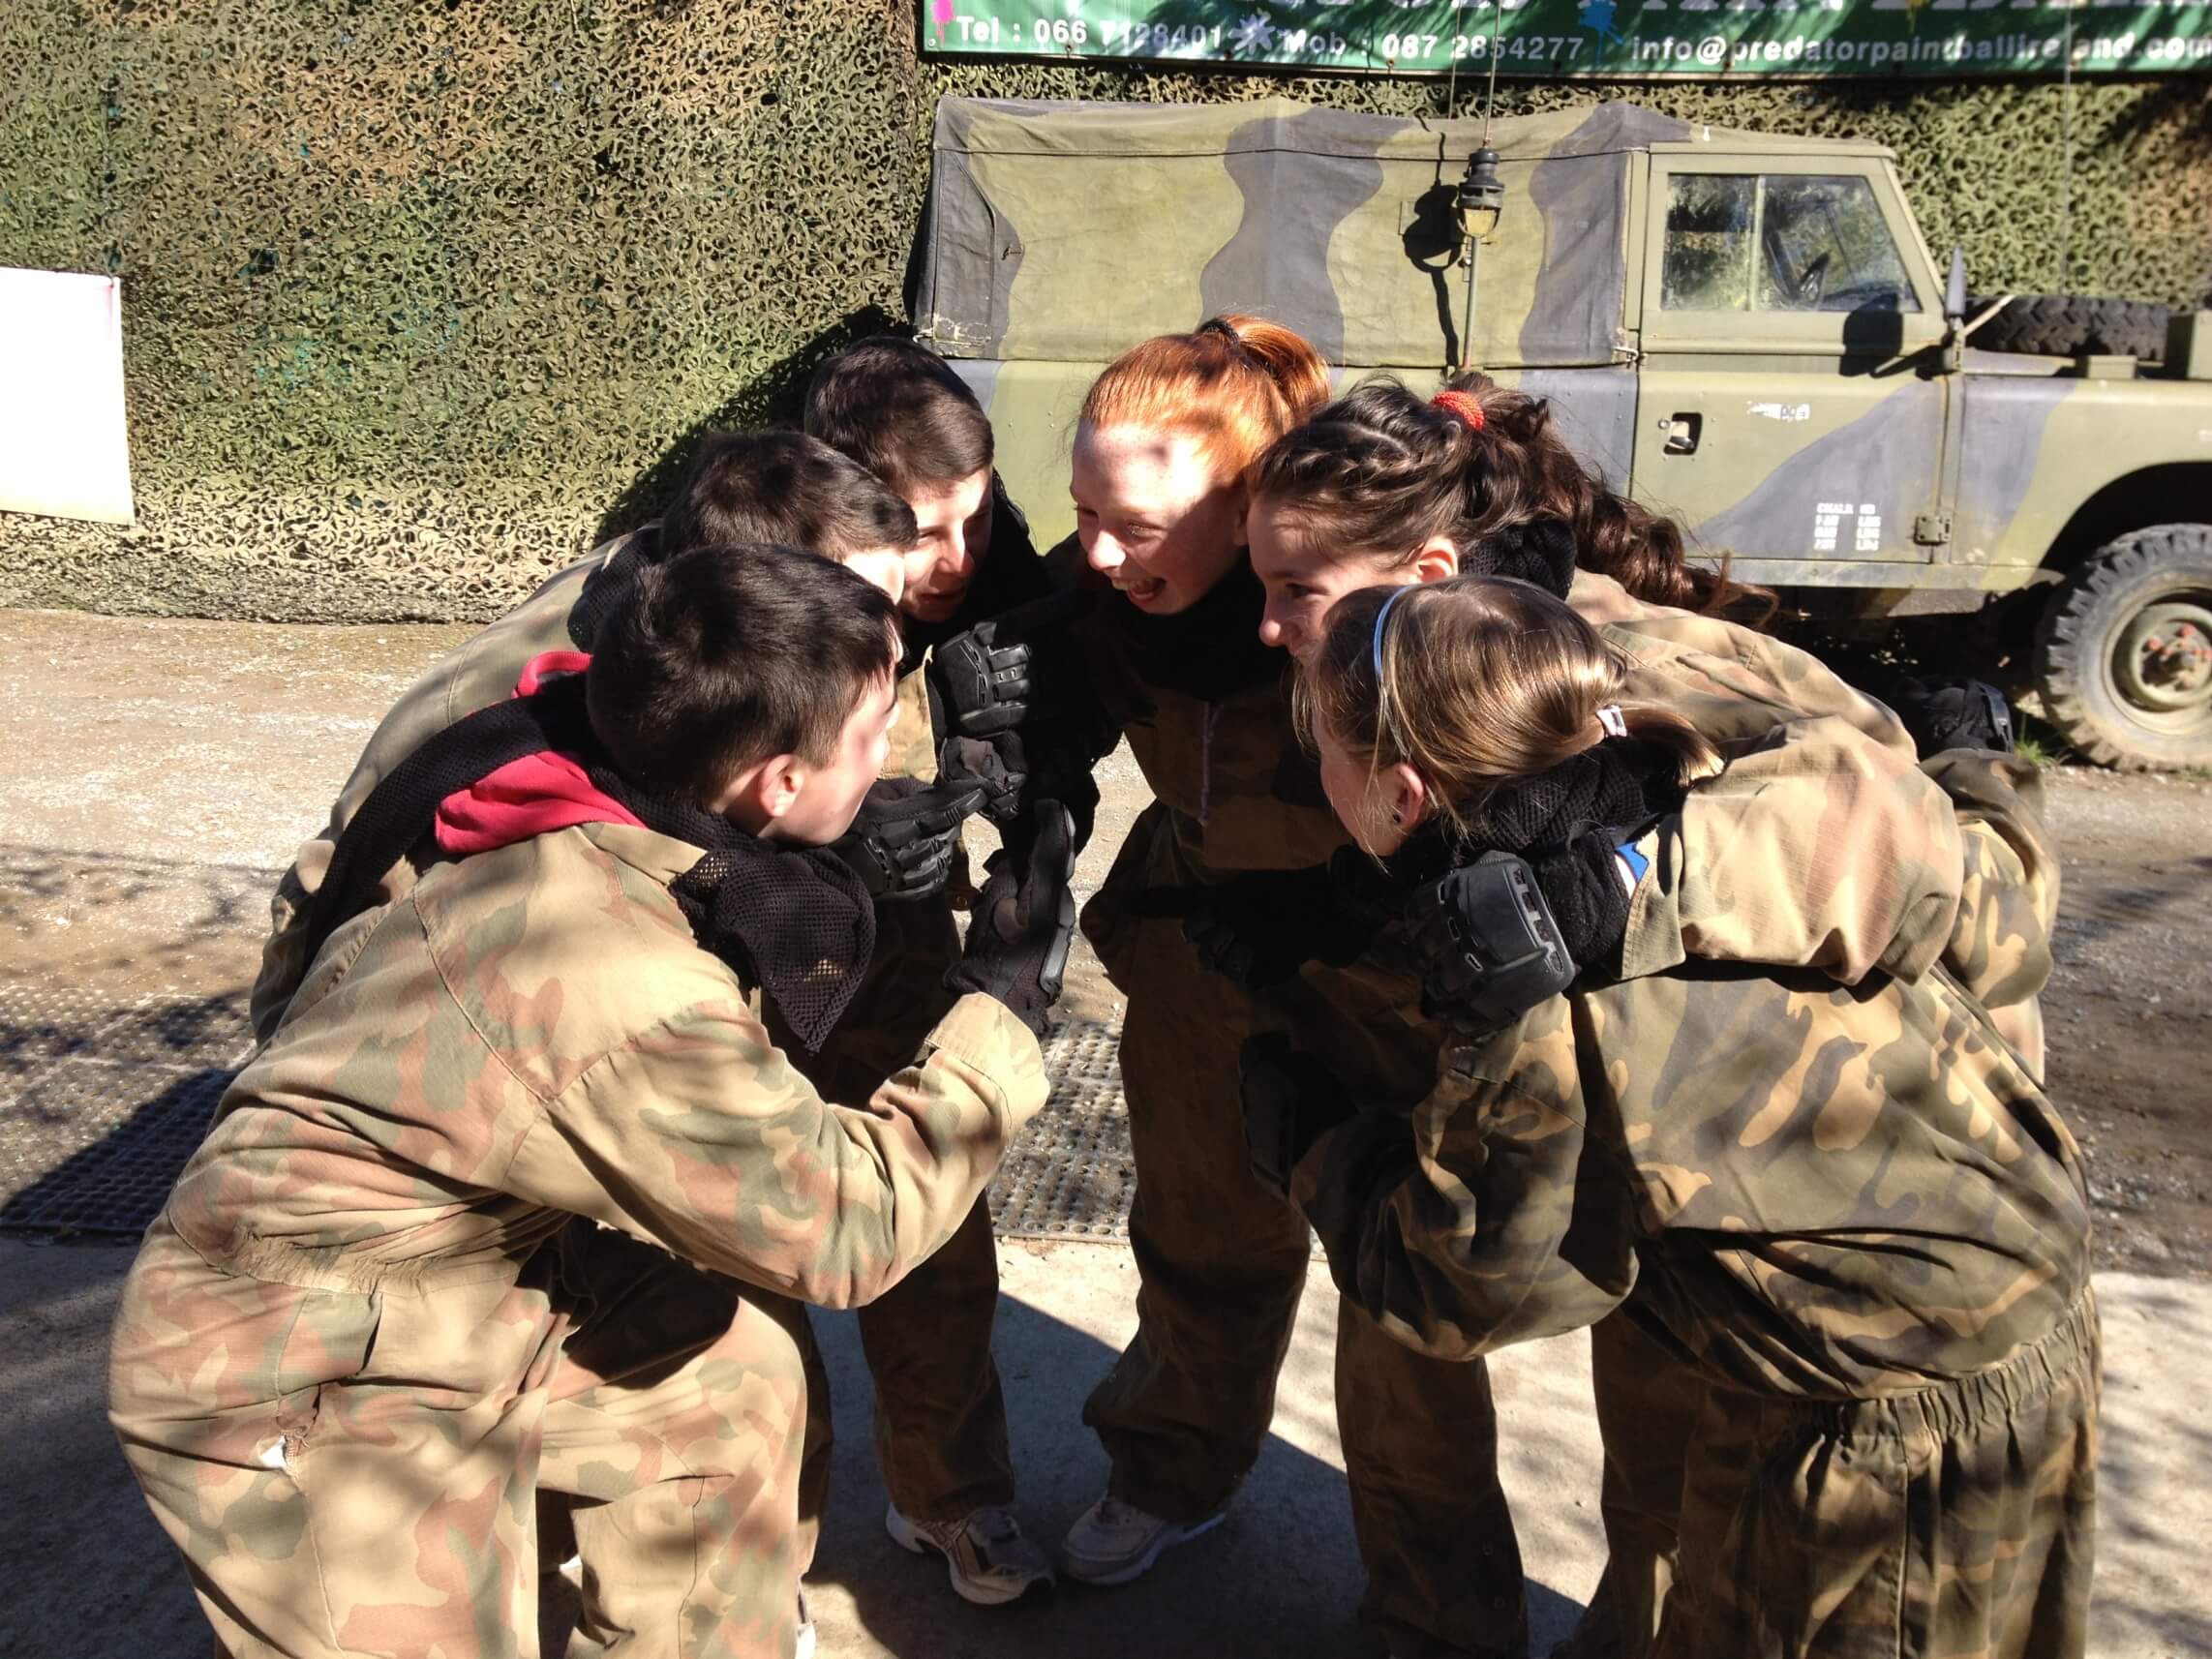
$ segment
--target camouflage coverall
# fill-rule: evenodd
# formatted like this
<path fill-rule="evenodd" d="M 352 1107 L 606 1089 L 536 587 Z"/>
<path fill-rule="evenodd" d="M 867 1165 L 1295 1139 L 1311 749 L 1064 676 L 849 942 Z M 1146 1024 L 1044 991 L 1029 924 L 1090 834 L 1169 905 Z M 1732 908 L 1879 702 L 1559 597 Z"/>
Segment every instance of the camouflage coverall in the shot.
<path fill-rule="evenodd" d="M 954 1238 L 887 1295 L 862 1309 L 858 1321 L 875 1390 L 876 1451 L 891 1499 L 913 1520 L 943 1521 L 1014 1496 L 1002 1388 L 989 1344 L 997 1293 L 997 1263 L 985 1201 L 982 1200 Z M 344 829 L 379 779 L 426 739 L 468 715 L 512 695 L 523 667 L 542 652 L 575 649 L 568 618 L 590 573 L 633 538 L 622 536 L 549 579 L 526 602 L 426 671 L 380 722 L 333 806 L 327 828 L 302 847 L 279 886 L 251 1010 L 258 1038 L 265 1042 L 301 980 L 304 915 Z M 877 907 L 877 947 L 865 980 L 820 1055 L 803 1054 L 772 1023 L 772 1031 L 820 1091 L 832 1099 L 861 1099 L 904 1063 L 953 1001 L 941 980 L 960 950 L 950 897 L 941 893 Z M 970 598 L 978 614 L 1014 605 L 1045 589 L 1041 566 L 1018 514 L 1010 505 L 997 515 L 992 557 L 980 568 Z M 826 1375 L 810 1346 L 809 1363 L 816 1377 L 803 1505 L 810 1541 L 827 1491 L 831 1438 Z M 902 709 L 894 739 L 934 773 L 918 675 L 901 684 Z M 412 883 L 412 866 L 402 862 L 386 878 L 379 896 L 398 897 Z"/>
<path fill-rule="evenodd" d="M 698 849 L 638 828 L 589 824 L 430 869 L 405 897 L 346 923 L 317 957 L 276 1034 L 232 1086 L 129 1276 L 116 1322 L 110 1417 L 159 1520 L 188 1559 L 205 1613 L 233 1655 L 530 1655 L 535 1651 L 536 1490 L 574 1495 L 588 1628 L 613 1651 L 636 1655 L 788 1655 L 794 1641 L 803 1427 L 808 1393 L 802 1302 L 852 1306 L 878 1295 L 951 1236 L 1046 1089 L 1034 1038 L 989 998 L 961 998 L 912 1062 L 860 1108 L 827 1104 L 773 1045 L 734 974 L 698 946 L 666 887 L 698 860 Z"/>
<path fill-rule="evenodd" d="M 1192 1521 L 1220 1508 L 1249 1468 L 1264 1436 L 1309 1255 L 1303 1220 L 1250 1176 L 1238 1104 L 1237 1048 L 1256 1030 L 1286 1030 L 1373 1099 L 1412 1108 L 1433 1082 L 1439 1043 L 1392 980 L 1310 968 L 1303 982 L 1255 999 L 1205 969 L 1176 924 L 1129 914 L 1143 889 L 1225 880 L 1243 869 L 1311 866 L 1345 841 L 1292 732 L 1281 681 L 1212 703 L 1143 685 L 1126 734 L 1155 796 L 1082 921 L 1109 973 L 1129 997 L 1121 1058 L 1139 1184 L 1130 1224 L 1140 1274 L 1138 1334 L 1085 1407 L 1113 1459 L 1112 1494 L 1169 1520 Z M 1951 927 L 1957 892 L 1957 830 L 1941 793 L 1913 776 L 1910 743 L 1884 709 L 1849 691 L 1810 658 L 1744 630 L 1635 604 L 1608 578 L 1578 577 L 1576 603 L 1636 618 L 1656 630 L 1637 648 L 1659 663 L 1651 694 L 1676 705 L 1700 693 L 1763 731 L 1802 715 L 1763 773 L 1695 802 L 1673 833 L 1692 845 L 1801 844 L 1835 862 L 1840 838 L 1895 854 L 1873 872 L 1836 869 L 1824 908 L 1756 918 L 1757 925 L 1732 929 L 1714 892 L 1717 859 L 1676 860 L 1638 914 L 1630 947 L 1679 961 L 1686 936 L 1704 953 L 1754 950 L 1858 973 L 1894 950 L 1914 950 L 1924 967 Z M 1352 1304 L 1340 1316 L 1336 1396 L 1354 1519 L 1370 1579 L 1361 1614 L 1405 1659 L 1525 1649 L 1519 1553 L 1496 1466 L 1496 1422 L 1484 1372 L 1431 1362 L 1395 1344 Z"/>
<path fill-rule="evenodd" d="M 1652 873 L 1636 891 L 1623 964 L 1624 978 L 1658 972 L 1694 955 L 1822 968 L 1847 985 L 1877 970 L 1916 979 L 1939 958 L 1973 990 L 2040 1077 L 2042 1041 L 2036 996 L 2049 970 L 2047 933 L 2056 904 L 2057 858 L 2041 826 L 2041 778 L 2032 766 L 1983 753 L 1946 754 L 1923 768 L 1957 815 L 1956 835 L 1915 821 L 1927 797 L 1882 787 L 1882 772 L 1911 764 L 1913 744 L 1893 716 L 1802 651 L 1736 625 L 1637 603 L 1607 579 L 1581 573 L 1571 595 L 1577 609 L 1639 664 L 1626 689 L 1676 708 L 1732 758 L 1731 777 L 1691 795 L 1678 834 L 1672 825 L 1654 848 Z M 1681 1455 L 1706 1396 L 1703 1383 L 1619 1314 L 1592 1328 L 1593 1387 L 1606 1460 L 1602 1508 L 1610 1552 L 1604 1584 L 1581 1628 L 1559 1655 L 1637 1658 L 1648 1650 L 1673 1571 L 1682 1476 Z M 1783 778 L 1805 794 L 1802 814 L 1736 822 L 1727 795 Z M 1766 705 L 1779 701 L 1822 718 L 1771 730 Z M 1872 739 L 1871 746 L 1817 740 L 1831 720 Z M 1757 882 L 1757 871 L 1787 871 L 1787 880 Z M 1964 870 L 1944 871 L 1955 849 Z M 1405 986 L 1408 1018 L 1418 1004 Z M 1704 851 L 1687 858 L 1684 838 Z"/>
<path fill-rule="evenodd" d="M 1293 1190 L 1323 1239 L 1339 1287 L 1421 1352 L 1461 1357 L 1593 1322 L 1625 1304 L 1650 1350 L 1694 1372 L 1705 1393 L 1680 1475 L 1681 1554 L 1653 1650 L 1668 1659 L 1713 1655 L 2068 1656 L 2082 1651 L 2094 1524 L 2098 1336 L 2088 1282 L 2086 1196 L 2077 1149 L 2023 1063 L 1947 965 L 1912 982 L 1878 974 L 1845 988 L 1813 972 L 1698 963 L 1550 1000 L 1512 1030 L 1456 1050 L 1410 1124 L 1367 1115 L 1328 1131 L 1299 1165 Z M 1955 939 L 1992 937 L 1977 918 Z"/>

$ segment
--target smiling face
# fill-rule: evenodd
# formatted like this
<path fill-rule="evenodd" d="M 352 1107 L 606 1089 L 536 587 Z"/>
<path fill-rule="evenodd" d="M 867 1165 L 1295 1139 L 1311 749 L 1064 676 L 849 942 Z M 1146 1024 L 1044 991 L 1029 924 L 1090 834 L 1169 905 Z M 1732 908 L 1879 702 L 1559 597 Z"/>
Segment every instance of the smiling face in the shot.
<path fill-rule="evenodd" d="M 903 497 L 918 520 L 919 538 L 905 564 L 906 588 L 900 609 L 924 622 L 950 619 L 965 598 L 980 563 L 987 556 L 992 527 L 991 468 L 985 467 L 969 476 L 940 488 L 917 489 Z"/>
<path fill-rule="evenodd" d="M 1079 427 L 1074 447 L 1071 483 L 1078 538 L 1091 567 L 1105 575 L 1139 611 L 1167 616 L 1190 609 L 1233 568 L 1241 551 L 1242 487 L 1237 481 L 1220 482 L 1199 437 L 1190 433 L 1149 431 L 1121 425 L 1096 429 Z"/>
<path fill-rule="evenodd" d="M 1246 525 L 1253 567 L 1267 595 L 1258 635 L 1264 644 L 1286 649 L 1299 662 L 1309 661 L 1323 641 L 1327 612 L 1346 594 L 1365 588 L 1398 587 L 1444 580 L 1457 573 L 1457 548 L 1445 537 L 1431 538 L 1409 559 L 1404 553 L 1344 547 L 1334 543 L 1265 495 L 1252 502 Z"/>

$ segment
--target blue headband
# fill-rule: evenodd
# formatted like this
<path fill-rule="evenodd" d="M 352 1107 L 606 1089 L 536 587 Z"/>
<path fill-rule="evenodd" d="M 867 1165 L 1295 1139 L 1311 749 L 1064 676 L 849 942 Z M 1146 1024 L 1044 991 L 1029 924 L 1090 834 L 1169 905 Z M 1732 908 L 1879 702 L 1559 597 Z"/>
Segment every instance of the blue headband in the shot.
<path fill-rule="evenodd" d="M 1395 588 L 1379 612 L 1375 625 L 1372 645 L 1374 672 L 1379 695 L 1383 678 L 1382 651 L 1385 623 L 1391 609 L 1414 585 L 1406 585 Z"/>

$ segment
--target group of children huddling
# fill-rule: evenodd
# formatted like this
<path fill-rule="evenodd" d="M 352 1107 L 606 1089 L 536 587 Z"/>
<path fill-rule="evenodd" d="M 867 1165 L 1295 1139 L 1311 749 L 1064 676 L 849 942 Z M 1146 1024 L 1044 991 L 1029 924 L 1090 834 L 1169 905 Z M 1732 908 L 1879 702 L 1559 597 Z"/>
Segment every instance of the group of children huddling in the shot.
<path fill-rule="evenodd" d="M 285 878 L 253 1010 L 260 1041 L 142 1246 L 115 1327 L 112 1420 L 228 1655 L 533 1654 L 540 1567 L 575 1554 L 583 1635 L 620 1655 L 787 1655 L 812 1647 L 802 1593 L 827 1484 L 827 1394 L 804 1306 L 859 1307 L 892 1537 L 938 1555 L 968 1601 L 1011 1602 L 1056 1574 L 1020 1526 L 991 1327 L 998 1281 L 985 1185 L 1049 1090 L 1040 1049 L 1076 920 L 1068 882 L 1096 807 L 1092 765 L 1126 739 L 1153 793 L 1080 921 L 1128 1007 L 1119 1049 L 1135 1160 L 1138 1332 L 1083 1409 L 1111 1461 L 1105 1491 L 1055 1551 L 1059 1578 L 1116 1586 L 1219 1523 L 1261 1447 L 1316 1230 L 1341 1295 L 1335 1391 L 1372 1645 L 1403 1659 L 1528 1652 L 1524 1588 L 1482 1355 L 1504 1344 L 1590 1326 L 1609 1565 L 1568 1649 L 1577 1655 L 2002 1659 L 2082 1653 L 2094 1528 L 2099 1349 L 2081 1154 L 2045 1096 L 2039 1019 L 2056 882 L 2030 769 L 1968 730 L 1919 732 L 1759 627 L 1761 595 L 1685 562 L 1680 531 L 1594 480 L 1534 399 L 1470 376 L 1432 399 L 1382 378 L 1336 398 L 1315 350 L 1284 327 L 1231 316 L 1133 347 L 1091 387 L 1072 445 L 1076 536 L 1041 558 L 993 473 L 990 425 L 956 375 L 912 342 L 864 341 L 820 369 L 801 431 L 713 437 L 658 522 L 595 552 L 431 670 L 379 726 L 323 830 Z M 935 775 L 878 779 L 904 681 L 926 687 Z M 980 812 L 1003 842 L 971 887 L 959 836 Z"/>

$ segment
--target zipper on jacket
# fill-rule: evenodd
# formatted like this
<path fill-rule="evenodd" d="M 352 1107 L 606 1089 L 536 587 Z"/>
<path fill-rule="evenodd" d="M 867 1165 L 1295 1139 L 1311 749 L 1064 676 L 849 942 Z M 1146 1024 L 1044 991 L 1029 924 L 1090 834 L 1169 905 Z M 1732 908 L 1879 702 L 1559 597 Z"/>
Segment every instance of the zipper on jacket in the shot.
<path fill-rule="evenodd" d="M 1197 814 L 1197 822 L 1202 829 L 1207 825 L 1210 814 L 1210 749 L 1215 726 L 1221 711 L 1221 705 L 1207 702 L 1201 723 L 1201 745 Z"/>

